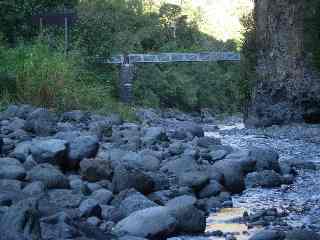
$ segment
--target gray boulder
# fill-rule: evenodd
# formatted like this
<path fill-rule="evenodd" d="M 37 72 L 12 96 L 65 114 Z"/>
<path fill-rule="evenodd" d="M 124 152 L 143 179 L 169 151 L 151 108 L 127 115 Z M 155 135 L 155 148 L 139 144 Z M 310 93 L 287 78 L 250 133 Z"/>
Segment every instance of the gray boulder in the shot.
<path fill-rule="evenodd" d="M 99 141 L 97 137 L 93 136 L 80 136 L 70 142 L 68 152 L 68 165 L 67 167 L 71 169 L 76 168 L 79 166 L 79 162 L 85 158 L 94 158 L 96 155 L 98 151 L 99 147 Z"/>
<path fill-rule="evenodd" d="M 56 188 L 69 188 L 69 182 L 62 172 L 53 166 L 49 164 L 39 164 L 27 172 L 27 180 L 34 182 L 34 181 L 38 181 L 42 182 L 45 186 L 45 187 L 49 189 Z"/>
<path fill-rule="evenodd" d="M 149 127 L 151 128 L 146 128 L 144 131 L 144 135 L 142 138 L 142 142 L 147 145 L 151 145 L 160 142 L 169 140 L 166 134 L 164 129 L 161 127 Z"/>
<path fill-rule="evenodd" d="M 177 220 L 176 232 L 181 233 L 204 233 L 206 226 L 206 218 L 204 212 L 203 212 L 195 207 L 197 199 L 193 197 L 184 195 L 186 196 L 181 196 L 173 199 L 169 201 L 166 205 L 171 215 L 175 217 Z"/>
<path fill-rule="evenodd" d="M 209 179 L 205 172 L 195 171 L 191 171 L 193 172 L 186 172 L 179 175 L 179 183 L 181 186 L 185 186 L 190 187 L 196 191 L 197 191 L 203 188 L 209 181 Z"/>
<path fill-rule="evenodd" d="M 279 158 L 279 155 L 274 149 L 270 148 L 251 148 L 248 155 L 252 160 L 256 161 L 256 171 L 271 170 L 273 170 L 277 172 L 280 172 Z"/>
<path fill-rule="evenodd" d="M 168 208 L 164 207 L 153 207 L 134 212 L 130 215 L 116 224 L 114 231 L 117 235 L 122 236 L 128 235 L 150 239 L 164 239 L 174 233 L 176 227 L 177 221 L 169 212 Z"/>
<path fill-rule="evenodd" d="M 12 152 L 10 156 L 16 158 L 22 162 L 25 162 L 29 155 L 30 155 L 31 151 L 32 142 L 30 141 L 26 141 L 24 142 L 18 143 L 15 147 L 14 151 Z"/>
<path fill-rule="evenodd" d="M 250 173 L 246 176 L 245 180 L 245 184 L 246 188 L 261 187 L 269 188 L 276 187 L 280 186 L 282 183 L 282 177 L 276 172 L 272 170 L 265 170 L 261 172 L 256 172 Z"/>
<path fill-rule="evenodd" d="M 155 171 L 159 169 L 160 165 L 160 160 L 156 157 L 151 154 L 147 154 L 131 152 L 127 152 L 123 157 L 122 155 L 121 161 L 126 163 L 126 164 L 130 166 L 148 171 Z"/>
<path fill-rule="evenodd" d="M 81 217 L 90 217 L 95 216 L 101 218 L 101 208 L 99 204 L 96 200 L 92 199 L 87 199 L 82 202 L 79 207 Z"/>
<path fill-rule="evenodd" d="M 80 173 L 83 179 L 87 180 L 91 182 L 94 182 L 102 180 L 107 180 L 111 179 L 113 171 L 112 172 L 111 164 L 109 161 L 98 159 L 85 159 L 80 162 Z"/>
<path fill-rule="evenodd" d="M 307 230 L 292 230 L 292 231 L 287 232 L 285 240 L 316 240 L 320 240 L 320 235 L 317 233 L 313 231 Z"/>
<path fill-rule="evenodd" d="M 210 180 L 210 182 L 202 189 L 201 190 L 198 194 L 199 198 L 208 198 L 213 196 L 217 196 L 223 189 L 223 186 L 218 182 L 214 180 Z"/>
<path fill-rule="evenodd" d="M 210 148 L 210 146 L 215 145 L 221 145 L 221 140 L 217 138 L 209 137 L 201 137 L 197 140 L 197 144 L 199 147 L 206 148 Z"/>
<path fill-rule="evenodd" d="M 56 118 L 53 113 L 51 113 L 47 110 L 42 108 L 38 108 L 29 114 L 26 120 L 25 126 L 25 130 L 29 131 L 36 134 L 38 136 L 49 136 L 56 132 Z"/>
<path fill-rule="evenodd" d="M 22 182 L 18 180 L 10 179 L 1 179 L 0 182 L 0 189 L 5 190 L 9 190 L 20 191 L 22 188 Z"/>
<path fill-rule="evenodd" d="M 1 234 L 0 236 L 0 240 L 32 240 L 41 239 L 41 233 L 40 226 L 39 213 L 36 200 L 32 199 L 28 199 L 19 202 L 19 203 L 9 208 L 9 210 L 4 213 L 0 219 L 0 230 Z"/>
<path fill-rule="evenodd" d="M 262 230 L 250 238 L 249 240 L 284 240 L 285 238 L 285 234 L 282 232 L 277 231 L 273 230 Z"/>
<path fill-rule="evenodd" d="M 25 178 L 26 174 L 26 172 L 22 164 L 17 160 L 13 158 L 0 158 L 0 179 L 9 179 L 22 180 Z"/>
<path fill-rule="evenodd" d="M 152 192 L 154 189 L 154 182 L 152 178 L 151 177 L 140 170 L 139 169 L 135 169 L 125 165 L 121 165 L 123 166 L 118 166 L 114 171 L 114 175 L 112 181 L 112 188 L 114 193 L 118 193 L 122 191 L 127 189 L 134 188 L 138 191 L 144 194 L 148 194 Z"/>
<path fill-rule="evenodd" d="M 112 192 L 106 189 L 98 189 L 91 194 L 91 198 L 95 199 L 100 205 L 107 205 L 112 200 L 113 196 Z"/>
<path fill-rule="evenodd" d="M 48 140 L 37 140 L 33 141 L 30 150 L 34 160 L 38 163 L 49 163 L 55 165 L 64 165 L 66 160 L 68 143 L 66 141 L 58 139 L 50 139 Z"/>
<path fill-rule="evenodd" d="M 28 185 L 24 187 L 23 192 L 30 195 L 30 196 L 34 196 L 39 195 L 45 192 L 46 188 L 45 190 L 45 185 L 41 182 L 39 181 L 38 183 L 37 181 L 35 182 L 29 183 Z"/>
<path fill-rule="evenodd" d="M 50 189 L 48 193 L 49 197 L 49 202 L 53 204 L 60 209 L 67 208 L 75 208 L 79 207 L 80 204 L 84 197 L 81 193 L 76 193 L 69 189 L 52 189 L 51 191 Z"/>

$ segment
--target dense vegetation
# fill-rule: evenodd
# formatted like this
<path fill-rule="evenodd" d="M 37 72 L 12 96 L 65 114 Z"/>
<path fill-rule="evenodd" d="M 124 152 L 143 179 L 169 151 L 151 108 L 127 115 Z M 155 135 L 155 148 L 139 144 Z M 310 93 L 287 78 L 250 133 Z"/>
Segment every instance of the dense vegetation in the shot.
<path fill-rule="evenodd" d="M 0 35 L 1 39 L 0 54 L 0 65 L 1 91 L 2 101 L 10 102 L 14 101 L 25 102 L 64 110 L 74 108 L 80 108 L 94 110 L 128 111 L 122 105 L 117 103 L 117 80 L 118 76 L 117 67 L 113 66 L 99 65 L 89 60 L 94 56 L 108 56 L 119 53 L 184 51 L 182 52 L 223 50 L 238 51 L 239 45 L 234 41 L 223 42 L 199 31 L 199 18 L 187 16 L 180 6 L 172 4 L 163 4 L 157 9 L 151 9 L 147 2 L 142 0 L 114 0 L 70 1 L 58 0 L 54 1 L 40 0 L 25 1 L 21 0 L 12 0 L 0 2 Z M 172 107 L 187 110 L 198 110 L 202 108 L 210 108 L 215 112 L 238 111 L 247 94 L 248 83 L 241 80 L 240 65 L 233 63 L 209 63 L 203 64 L 191 63 L 184 64 L 139 65 L 137 69 L 137 79 L 135 83 L 136 105 L 156 107 Z M 72 40 L 69 49 L 68 58 L 63 53 L 63 29 L 51 26 L 46 26 L 41 39 L 39 35 L 39 26 L 32 25 L 31 18 L 33 13 L 53 11 L 60 11 L 66 7 L 76 12 L 78 19 L 71 32 Z M 248 75 L 241 78 L 246 80 Z"/>

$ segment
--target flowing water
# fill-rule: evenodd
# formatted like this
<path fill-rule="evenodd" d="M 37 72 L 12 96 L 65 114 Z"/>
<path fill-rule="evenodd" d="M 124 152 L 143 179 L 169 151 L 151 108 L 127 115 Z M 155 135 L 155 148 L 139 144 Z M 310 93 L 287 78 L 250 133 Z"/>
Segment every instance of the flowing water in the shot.
<path fill-rule="evenodd" d="M 214 233 L 219 230 L 225 233 L 234 233 L 237 240 L 248 240 L 252 234 L 260 230 L 259 228 L 248 229 L 247 225 L 238 220 L 243 216 L 244 211 L 255 212 L 264 209 L 276 208 L 280 212 L 286 213 L 283 220 L 291 227 L 304 227 L 320 231 L 320 171 L 318 171 L 320 164 L 320 125 L 305 125 L 305 124 L 282 127 L 272 127 L 265 129 L 246 129 L 240 121 L 229 124 L 220 124 L 218 129 L 206 133 L 207 136 L 221 138 L 223 143 L 230 145 L 237 148 L 246 149 L 252 146 L 267 146 L 275 148 L 279 153 L 281 162 L 291 159 L 312 163 L 315 169 L 311 170 L 299 170 L 298 175 L 292 185 L 271 189 L 264 189 L 258 188 L 245 190 L 241 195 L 233 197 L 234 209 L 223 209 L 217 213 L 212 213 L 207 220 L 207 228 L 206 232 L 207 236 L 197 237 L 182 237 L 176 238 L 173 240 L 215 240 L 226 239 L 223 237 L 209 236 L 211 232 Z M 215 128 L 208 126 L 208 130 Z"/>

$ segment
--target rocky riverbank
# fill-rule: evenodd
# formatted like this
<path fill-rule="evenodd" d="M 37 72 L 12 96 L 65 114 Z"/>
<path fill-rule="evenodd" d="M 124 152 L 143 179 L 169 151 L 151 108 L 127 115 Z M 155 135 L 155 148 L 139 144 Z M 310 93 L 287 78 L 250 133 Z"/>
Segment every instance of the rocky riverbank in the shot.
<path fill-rule="evenodd" d="M 217 120 L 210 116 L 192 116 L 176 112 L 157 113 L 151 110 L 137 110 L 139 123 L 122 122 L 118 115 L 102 116 L 79 111 L 55 114 L 45 109 L 23 105 L 11 106 L 0 114 L 1 153 L 0 166 L 0 240 L 20 239 L 120 239 L 124 240 L 153 239 L 162 239 L 185 235 L 202 235 L 207 238 L 223 237 L 230 240 L 236 238 L 235 233 L 225 233 L 216 229 L 205 234 L 207 217 L 220 209 L 233 207 L 237 195 L 245 191 L 244 196 L 254 187 L 272 188 L 292 184 L 297 173 L 297 166 L 306 166 L 302 161 L 279 161 L 279 150 L 275 150 L 273 145 L 255 146 L 238 144 L 231 138 L 239 134 L 244 137 L 246 129 L 236 130 L 218 131 Z M 248 225 L 269 226 L 276 222 L 282 226 L 280 219 L 286 215 L 276 209 L 266 209 L 246 213 L 238 220 Z M 264 234 L 276 234 L 279 238 L 254 237 L 251 239 L 282 239 L 287 236 L 286 240 L 305 239 L 289 237 L 293 228 L 280 228 Z M 206 136 L 205 131 L 219 133 L 222 138 Z"/>

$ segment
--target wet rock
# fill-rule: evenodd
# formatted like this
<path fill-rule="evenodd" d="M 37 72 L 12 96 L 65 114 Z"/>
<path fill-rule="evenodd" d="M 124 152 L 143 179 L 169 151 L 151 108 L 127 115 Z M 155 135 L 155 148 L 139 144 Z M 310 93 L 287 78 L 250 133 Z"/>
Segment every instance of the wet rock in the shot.
<path fill-rule="evenodd" d="M 261 172 L 256 172 L 250 173 L 246 176 L 245 181 L 246 188 L 248 188 L 259 187 L 259 186 L 268 188 L 277 187 L 281 185 L 282 183 L 282 178 L 279 174 L 272 170 L 265 170 Z"/>
<path fill-rule="evenodd" d="M 271 230 L 264 230 L 256 234 L 248 240 L 284 240 L 285 238 L 285 234 L 282 232 Z"/>
<path fill-rule="evenodd" d="M 256 171 L 271 170 L 273 170 L 277 172 L 280 172 L 279 158 L 279 155 L 274 149 L 270 148 L 251 148 L 249 151 L 249 156 L 252 160 L 256 161 Z"/>
<path fill-rule="evenodd" d="M 116 234 L 121 236 L 128 235 L 145 238 L 152 239 L 164 239 L 168 236 L 174 233 L 177 222 L 175 218 L 171 216 L 167 208 L 165 207 L 154 207 L 134 212 L 130 215 L 116 224 L 114 231 Z"/>
<path fill-rule="evenodd" d="M 77 168 L 79 165 L 80 161 L 84 159 L 85 158 L 94 158 L 96 155 L 98 151 L 99 147 L 99 142 L 97 137 L 91 136 L 80 136 L 70 142 L 68 152 L 68 161 L 67 168 L 72 169 Z"/>
<path fill-rule="evenodd" d="M 180 196 L 169 201 L 166 206 L 169 210 L 170 214 L 176 218 L 177 222 L 176 231 L 186 233 L 201 233 L 205 231 L 206 223 L 206 218 L 204 213 L 200 210 L 195 207 L 196 202 L 196 198 L 189 196 Z"/>
<path fill-rule="evenodd" d="M 138 191 L 144 194 L 148 194 L 152 192 L 154 188 L 154 182 L 152 178 L 143 172 L 141 170 L 132 168 L 128 166 L 122 165 L 123 166 L 118 166 L 114 171 L 114 175 L 112 181 L 112 188 L 114 193 L 118 193 L 122 191 L 127 189 L 134 188 Z"/>
<path fill-rule="evenodd" d="M 67 178 L 68 177 L 65 177 L 63 173 L 53 166 L 48 164 L 39 164 L 27 172 L 27 180 L 32 181 L 38 181 L 42 182 L 45 186 L 45 187 L 49 189 L 56 188 L 69 188 L 69 182 Z"/>
<path fill-rule="evenodd" d="M 37 204 L 36 200 L 32 199 L 24 200 L 13 206 L 7 211 L 4 213 L 0 219 L 0 233 L 1 231 L 0 240 L 22 240 L 37 239 L 41 239 L 41 234 L 39 218 L 39 212 L 37 208 Z"/>
<path fill-rule="evenodd" d="M 107 180 L 111 179 L 113 171 L 112 172 L 111 164 L 109 161 L 97 159 L 85 159 L 80 162 L 80 173 L 83 178 L 84 179 L 89 181 L 94 182 L 102 180 Z"/>
<path fill-rule="evenodd" d="M 29 184 L 23 189 L 23 192 L 32 196 L 41 195 L 39 194 L 45 193 L 43 192 L 47 189 L 45 189 L 45 185 L 41 182 L 33 182 Z"/>
<path fill-rule="evenodd" d="M 87 199 L 82 202 L 79 207 L 81 217 L 90 217 L 95 216 L 100 218 L 101 216 L 101 208 L 99 204 L 96 200 L 92 199 Z"/>
<path fill-rule="evenodd" d="M 105 205 L 109 204 L 109 203 L 113 197 L 113 196 L 112 192 L 106 189 L 99 189 L 95 191 L 91 194 L 91 198 L 95 199 L 100 205 Z"/>
<path fill-rule="evenodd" d="M 320 240 L 320 235 L 318 233 L 308 230 L 295 230 L 288 232 L 286 235 L 285 240 L 316 240 Z"/>
<path fill-rule="evenodd" d="M 26 172 L 22 164 L 17 160 L 13 158 L 0 158 L 0 179 L 9 179 L 22 180 L 25 178 L 26 174 Z"/>
<path fill-rule="evenodd" d="M 42 108 L 38 108 L 29 114 L 26 120 L 25 128 L 26 130 L 36 134 L 38 136 L 49 136 L 53 134 L 56 130 L 56 117 L 51 113 L 47 110 Z"/>

